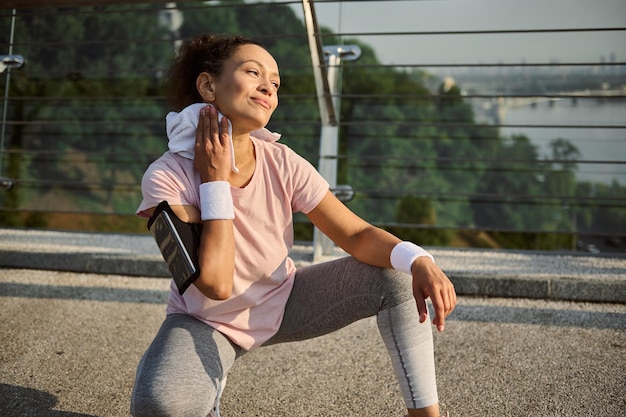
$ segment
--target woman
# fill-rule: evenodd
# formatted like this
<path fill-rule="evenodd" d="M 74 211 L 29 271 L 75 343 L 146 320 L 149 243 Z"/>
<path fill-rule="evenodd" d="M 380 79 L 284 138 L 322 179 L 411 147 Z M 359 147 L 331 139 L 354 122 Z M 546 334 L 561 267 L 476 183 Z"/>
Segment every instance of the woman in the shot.
<path fill-rule="evenodd" d="M 354 214 L 330 192 L 328 184 L 311 165 L 287 147 L 275 142 L 277 136 L 264 129 L 278 104 L 280 78 L 277 62 L 258 42 L 242 37 L 199 36 L 184 43 L 171 68 L 168 85 L 180 113 L 167 114 L 169 150 L 149 167 L 142 182 L 143 199 L 137 214 L 147 218 L 161 201 L 166 199 L 183 222 L 203 223 L 199 253 L 200 275 L 182 296 L 172 283 L 165 321 L 138 366 L 130 408 L 134 416 L 219 416 L 219 399 L 228 371 L 237 357 L 260 346 L 311 338 L 337 330 L 359 319 L 375 316 L 388 351 L 410 416 L 439 416 L 431 333 L 425 299 L 431 298 L 436 315 L 432 323 L 443 332 L 445 318 L 457 303 L 453 285 L 425 250 L 371 225 Z M 349 257 L 296 270 L 288 255 L 293 242 L 292 213 L 303 211 L 311 222 L 348 253 Z"/>

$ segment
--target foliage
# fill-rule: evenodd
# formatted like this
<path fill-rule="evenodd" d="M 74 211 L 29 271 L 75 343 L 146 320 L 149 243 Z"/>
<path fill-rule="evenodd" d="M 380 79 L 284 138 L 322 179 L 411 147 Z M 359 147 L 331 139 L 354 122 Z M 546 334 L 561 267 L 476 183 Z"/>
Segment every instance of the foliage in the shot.
<path fill-rule="evenodd" d="M 626 230 L 626 211 L 623 206 L 619 206 L 615 201 L 624 201 L 626 198 L 626 188 L 614 180 L 611 184 L 593 183 L 585 182 L 577 184 L 576 191 L 576 197 L 579 198 L 583 197 L 588 199 L 587 207 L 575 206 L 574 218 L 579 230 L 586 232 L 615 234 L 614 233 Z"/>
<path fill-rule="evenodd" d="M 172 43 L 159 41 L 138 42 L 142 39 L 162 39 L 166 31 L 155 23 L 156 10 L 150 6 L 127 6 L 68 8 L 49 10 L 20 10 L 16 19 L 15 50 L 28 59 L 25 68 L 11 73 L 10 94 L 12 98 L 9 117 L 16 122 L 7 129 L 7 147 L 12 151 L 4 162 L 9 176 L 16 179 L 16 187 L 4 196 L 3 207 L 23 211 L 32 211 L 38 225 L 46 224 L 41 211 L 132 213 L 138 202 L 137 187 L 149 157 L 163 151 L 162 126 L 154 122 L 162 119 L 163 105 L 156 97 L 159 92 L 158 74 L 172 54 Z M 23 216 L 10 211 L 5 223 L 12 224 Z M 0 32 L 9 33 L 6 19 L 0 21 Z"/>
<path fill-rule="evenodd" d="M 281 140 L 314 164 L 318 163 L 319 113 L 304 26 L 286 4 L 231 2 L 179 3 L 184 18 L 181 27 L 172 32 L 156 23 L 161 6 L 144 5 L 23 10 L 18 11 L 15 51 L 29 59 L 26 68 L 12 72 L 7 133 L 2 173 L 17 179 L 15 189 L 0 194 L 1 224 L 43 227 L 56 216 L 41 213 L 75 213 L 70 223 L 54 223 L 94 230 L 136 231 L 144 226 L 131 216 L 140 200 L 139 184 L 146 165 L 166 149 L 163 118 L 168 108 L 163 99 L 160 81 L 173 54 L 176 40 L 205 32 L 241 34 L 260 39 L 276 58 L 281 68 L 281 104 L 268 127 L 284 134 Z M 476 122 L 471 105 L 463 97 L 460 87 L 418 70 L 409 71 L 381 66 L 372 47 L 353 39 L 337 39 L 323 28 L 325 44 L 357 44 L 363 51 L 359 61 L 343 63 L 338 183 L 350 184 L 357 192 L 349 207 L 368 221 L 384 225 L 403 238 L 427 245 L 450 245 L 453 229 L 492 230 L 489 241 L 504 248 L 569 248 L 577 232 L 613 232 L 626 229 L 626 214 L 615 202 L 617 198 L 626 199 L 626 188 L 619 184 L 599 184 L 576 181 L 578 150 L 567 139 L 557 138 L 551 144 L 551 156 L 541 155 L 527 136 L 502 137 L 497 128 Z M 312 228 L 300 214 L 296 218 L 296 238 L 310 240 Z M 8 33 L 9 18 L 0 16 L 0 37 Z M 82 218 L 78 213 L 93 213 L 93 219 Z"/>
<path fill-rule="evenodd" d="M 416 224 L 417 227 L 396 226 L 388 227 L 389 231 L 402 239 L 421 243 L 419 244 L 434 246 L 448 246 L 452 238 L 452 232 L 449 230 L 430 228 L 428 227 L 437 225 L 437 220 L 435 210 L 432 204 L 429 200 L 420 198 L 415 196 L 406 196 L 399 201 L 396 218 L 400 224 Z"/>

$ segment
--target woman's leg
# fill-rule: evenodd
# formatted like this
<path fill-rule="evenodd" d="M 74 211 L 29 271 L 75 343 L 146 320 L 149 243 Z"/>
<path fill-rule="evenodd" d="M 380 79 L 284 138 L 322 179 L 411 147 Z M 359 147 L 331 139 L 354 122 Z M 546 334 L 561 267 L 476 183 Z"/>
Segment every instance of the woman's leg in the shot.
<path fill-rule="evenodd" d="M 243 353 L 242 349 L 231 343 L 224 335 L 190 316 L 182 314 L 174 314 L 167 316 L 158 333 L 139 363 L 131 400 L 131 414 L 136 417 L 145 416 L 206 417 L 213 407 L 220 386 L 237 356 Z"/>
<path fill-rule="evenodd" d="M 439 416 L 434 359 L 433 340 L 430 319 L 421 324 L 414 298 L 408 301 L 381 311 L 377 316 L 378 327 L 389 354 L 395 372 L 399 382 L 404 401 L 409 411 L 409 417 L 420 416 Z"/>
<path fill-rule="evenodd" d="M 308 266 L 299 270 L 296 275 L 293 291 L 287 303 L 283 321 L 278 332 L 265 345 L 307 339 L 329 333 L 366 317 L 377 316 L 377 324 L 389 353 L 406 405 L 410 412 L 428 412 L 438 408 L 433 352 L 432 335 L 429 320 L 420 324 L 416 305 L 413 297 L 411 280 L 408 275 L 394 270 L 375 267 L 360 262 L 350 257 L 329 262 Z"/>

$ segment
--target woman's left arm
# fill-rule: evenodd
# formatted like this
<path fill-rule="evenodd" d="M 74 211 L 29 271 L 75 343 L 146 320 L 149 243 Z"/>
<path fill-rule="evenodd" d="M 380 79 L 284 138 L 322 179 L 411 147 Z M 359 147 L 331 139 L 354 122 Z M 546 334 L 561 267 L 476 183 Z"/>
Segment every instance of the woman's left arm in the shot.
<path fill-rule="evenodd" d="M 401 242 L 399 238 L 363 220 L 349 209 L 329 191 L 319 204 L 307 215 L 314 225 L 334 242 L 357 260 L 372 265 L 387 268 L 391 268 L 390 254 L 394 247 Z M 433 261 L 426 257 L 419 257 L 412 263 L 413 291 L 420 315 L 420 321 L 423 322 L 427 316 L 426 299 L 430 297 L 435 311 L 435 317 L 433 322 L 441 332 L 444 328 L 445 317 L 453 310 L 456 303 L 456 294 L 453 286 L 449 279 Z"/>

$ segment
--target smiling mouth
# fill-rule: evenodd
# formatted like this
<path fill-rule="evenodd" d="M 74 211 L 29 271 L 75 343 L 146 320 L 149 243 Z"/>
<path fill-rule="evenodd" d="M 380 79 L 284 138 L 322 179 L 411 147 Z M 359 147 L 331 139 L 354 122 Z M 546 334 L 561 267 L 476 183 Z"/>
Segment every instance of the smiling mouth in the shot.
<path fill-rule="evenodd" d="M 253 98 L 253 101 L 267 109 L 271 109 L 271 104 L 268 102 L 264 100 L 256 98 Z"/>

